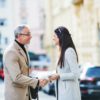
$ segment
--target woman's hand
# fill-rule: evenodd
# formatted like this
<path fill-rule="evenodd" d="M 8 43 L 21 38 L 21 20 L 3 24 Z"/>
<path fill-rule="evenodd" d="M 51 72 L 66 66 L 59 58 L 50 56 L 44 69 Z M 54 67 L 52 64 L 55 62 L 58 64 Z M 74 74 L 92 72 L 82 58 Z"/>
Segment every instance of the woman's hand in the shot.
<path fill-rule="evenodd" d="M 49 81 L 50 80 L 44 79 L 39 79 L 39 85 L 40 87 L 44 87 Z"/>
<path fill-rule="evenodd" d="M 60 78 L 59 74 L 55 73 L 57 74 L 54 74 L 50 76 L 49 77 L 50 82 L 51 81 L 56 80 Z"/>

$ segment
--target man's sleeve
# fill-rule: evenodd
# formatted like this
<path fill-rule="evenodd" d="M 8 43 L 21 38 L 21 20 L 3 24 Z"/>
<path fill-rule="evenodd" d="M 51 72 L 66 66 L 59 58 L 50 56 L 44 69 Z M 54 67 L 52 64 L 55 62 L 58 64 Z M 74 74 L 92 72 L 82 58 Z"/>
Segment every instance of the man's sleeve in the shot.
<path fill-rule="evenodd" d="M 34 77 L 34 79 L 25 75 L 21 72 L 20 67 L 18 61 L 19 60 L 17 54 L 15 52 L 11 51 L 5 55 L 4 60 L 4 64 L 8 71 L 8 73 L 13 82 L 26 86 L 28 86 L 28 85 L 33 87 L 34 89 L 37 85 L 38 81 L 38 79 L 35 79 Z"/>

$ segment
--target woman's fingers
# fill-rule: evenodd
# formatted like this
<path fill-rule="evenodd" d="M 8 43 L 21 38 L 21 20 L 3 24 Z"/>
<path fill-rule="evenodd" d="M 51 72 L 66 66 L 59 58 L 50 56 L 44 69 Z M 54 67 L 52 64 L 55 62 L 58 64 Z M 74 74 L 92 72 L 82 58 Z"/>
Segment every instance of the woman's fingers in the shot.
<path fill-rule="evenodd" d="M 56 80 L 60 77 L 59 76 L 58 74 L 54 74 L 54 75 L 49 76 L 49 78 L 52 82 L 52 80 Z"/>

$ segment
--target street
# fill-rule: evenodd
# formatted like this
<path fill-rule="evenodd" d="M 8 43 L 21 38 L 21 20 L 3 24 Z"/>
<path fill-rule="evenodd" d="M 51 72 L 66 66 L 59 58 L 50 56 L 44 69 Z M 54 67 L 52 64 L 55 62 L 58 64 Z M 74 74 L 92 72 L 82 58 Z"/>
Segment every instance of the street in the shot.
<path fill-rule="evenodd" d="M 46 94 L 41 91 L 39 93 L 39 100 L 55 100 L 57 99 L 53 96 L 50 96 Z M 0 100 L 4 100 L 4 83 L 1 79 L 0 82 Z"/>

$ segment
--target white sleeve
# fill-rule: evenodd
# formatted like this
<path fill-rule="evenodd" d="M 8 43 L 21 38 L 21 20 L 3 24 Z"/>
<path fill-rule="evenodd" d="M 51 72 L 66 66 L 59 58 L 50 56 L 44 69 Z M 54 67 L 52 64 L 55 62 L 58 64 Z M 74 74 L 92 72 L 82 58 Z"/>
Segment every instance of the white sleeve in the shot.
<path fill-rule="evenodd" d="M 77 61 L 77 57 L 75 52 L 73 48 L 68 48 L 65 53 L 65 62 L 67 62 L 67 65 L 64 65 L 64 67 L 69 66 L 70 70 L 70 72 L 68 73 L 61 73 L 60 76 L 60 80 L 74 81 L 75 80 L 79 78 L 80 73 Z"/>

